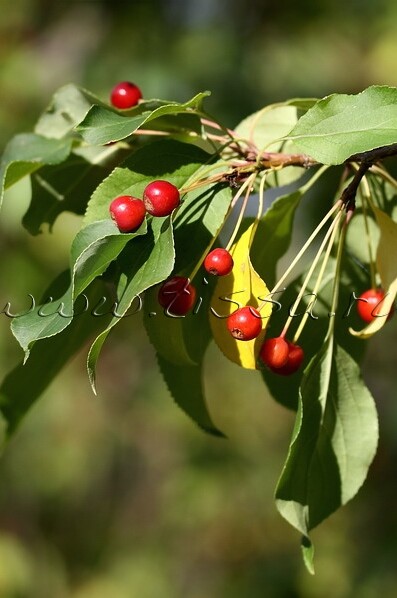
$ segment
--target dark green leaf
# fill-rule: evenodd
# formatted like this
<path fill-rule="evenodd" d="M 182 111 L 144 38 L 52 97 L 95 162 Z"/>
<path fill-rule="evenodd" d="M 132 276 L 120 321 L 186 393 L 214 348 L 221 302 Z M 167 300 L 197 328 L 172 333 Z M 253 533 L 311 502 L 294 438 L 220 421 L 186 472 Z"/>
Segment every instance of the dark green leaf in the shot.
<path fill-rule="evenodd" d="M 157 357 L 160 369 L 165 381 L 174 400 L 179 407 L 201 428 L 205 431 L 216 436 L 225 436 L 215 426 L 208 411 L 204 396 L 202 376 L 202 363 L 191 366 L 178 366 L 171 363 L 159 355 Z"/>
<path fill-rule="evenodd" d="M 341 164 L 351 156 L 357 153 L 365 152 L 381 146 L 386 146 L 397 143 L 397 88 L 385 86 L 373 86 L 356 95 L 334 94 L 321 100 L 302 117 L 286 138 L 294 143 L 301 152 L 308 154 L 316 160 L 324 164 Z"/>
<path fill-rule="evenodd" d="M 84 214 L 90 196 L 98 185 L 110 171 L 100 164 L 91 164 L 81 157 L 71 154 L 68 159 L 59 165 L 53 166 L 45 166 L 31 176 L 32 192 L 31 204 L 23 218 L 24 227 L 31 233 L 35 235 L 39 233 L 43 224 L 47 223 L 51 229 L 56 219 L 62 212 L 67 211 L 79 214 Z"/>

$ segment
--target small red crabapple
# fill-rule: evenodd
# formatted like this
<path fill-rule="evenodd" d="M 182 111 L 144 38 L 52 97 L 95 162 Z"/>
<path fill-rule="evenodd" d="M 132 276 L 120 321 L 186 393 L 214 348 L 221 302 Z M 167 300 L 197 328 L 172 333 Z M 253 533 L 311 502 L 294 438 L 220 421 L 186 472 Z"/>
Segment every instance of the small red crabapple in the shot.
<path fill-rule="evenodd" d="M 147 185 L 143 194 L 143 199 L 147 212 L 156 217 L 162 217 L 170 215 L 180 202 L 180 195 L 178 189 L 174 185 L 167 181 L 161 180 L 155 180 Z"/>
<path fill-rule="evenodd" d="M 248 341 L 257 337 L 260 333 L 262 329 L 262 323 L 261 316 L 258 310 L 251 306 L 246 306 L 238 309 L 227 318 L 227 327 L 231 335 L 237 340 Z"/>
<path fill-rule="evenodd" d="M 115 222 L 121 232 L 131 232 L 139 228 L 145 218 L 146 210 L 142 200 L 128 195 L 124 195 L 115 198 L 110 204 L 109 209 L 111 217 Z"/>
<path fill-rule="evenodd" d="M 286 364 L 288 359 L 289 351 L 288 343 L 281 335 L 280 337 L 270 338 L 266 339 L 262 345 L 259 354 L 260 358 L 264 364 L 273 370 L 274 369 L 280 368 Z"/>
<path fill-rule="evenodd" d="M 384 291 L 380 288 L 376 289 L 371 288 L 361 294 L 357 299 L 357 310 L 358 314 L 363 321 L 367 323 L 370 323 L 378 317 L 383 317 L 386 315 L 383 308 L 383 301 L 385 297 Z M 394 312 L 393 306 L 387 315 L 387 319 L 391 318 Z"/>
<path fill-rule="evenodd" d="M 228 274 L 232 271 L 234 263 L 231 254 L 225 249 L 221 248 L 217 248 L 208 253 L 204 261 L 204 267 L 207 272 L 214 275 L 219 276 L 224 276 Z"/>
<path fill-rule="evenodd" d="M 128 109 L 133 107 L 138 104 L 139 101 L 142 97 L 142 93 L 139 87 L 133 83 L 128 81 L 124 81 L 119 83 L 112 89 L 110 98 L 111 104 L 115 107 L 119 109 Z"/>
<path fill-rule="evenodd" d="M 286 363 L 282 366 L 278 368 L 270 368 L 273 372 L 280 375 L 287 376 L 291 375 L 297 371 L 300 367 L 303 361 L 304 357 L 304 352 L 302 347 L 287 340 L 288 348 L 288 357 Z"/>
<path fill-rule="evenodd" d="M 188 278 L 180 276 L 175 276 L 164 282 L 159 291 L 158 296 L 158 300 L 161 306 L 165 308 L 168 314 L 174 316 L 182 316 L 189 312 L 195 304 L 196 298 L 196 289 L 190 282 Z"/>

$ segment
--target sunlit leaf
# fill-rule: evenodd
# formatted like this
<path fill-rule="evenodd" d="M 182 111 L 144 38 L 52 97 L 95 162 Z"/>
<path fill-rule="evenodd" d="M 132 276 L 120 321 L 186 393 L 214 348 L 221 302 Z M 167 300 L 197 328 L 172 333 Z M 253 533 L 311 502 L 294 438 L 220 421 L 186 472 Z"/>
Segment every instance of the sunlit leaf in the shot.
<path fill-rule="evenodd" d="M 153 110 L 142 112 L 138 105 L 137 110 L 131 110 L 128 115 L 113 110 L 102 106 L 93 106 L 90 110 L 85 118 L 76 129 L 83 137 L 86 142 L 95 145 L 105 144 L 123 139 L 130 136 L 136 131 L 158 118 L 170 115 L 189 114 L 200 108 L 203 100 L 208 95 L 208 91 L 197 95 L 189 101 L 183 104 L 172 103 L 161 106 Z"/>
<path fill-rule="evenodd" d="M 226 325 L 226 318 L 238 308 L 248 305 L 257 308 L 268 295 L 269 291 L 265 283 L 259 276 L 252 266 L 249 254 L 252 240 L 252 235 L 255 230 L 255 221 L 241 235 L 230 251 L 234 261 L 234 266 L 232 271 L 229 275 L 219 278 L 211 301 L 210 322 L 213 335 L 218 346 L 228 359 L 247 369 L 256 369 L 256 363 L 257 357 L 271 312 L 272 306 L 270 302 L 266 302 L 261 309 L 261 314 L 263 325 L 262 331 L 256 339 L 249 341 L 242 341 L 234 339 L 230 334 Z"/>
<path fill-rule="evenodd" d="M 301 118 L 286 138 L 294 143 L 299 150 L 324 164 L 341 164 L 351 156 L 355 154 L 365 152 L 381 146 L 386 146 L 397 143 L 397 88 L 385 86 L 373 86 L 356 95 L 334 94 L 319 101 L 305 114 Z"/>

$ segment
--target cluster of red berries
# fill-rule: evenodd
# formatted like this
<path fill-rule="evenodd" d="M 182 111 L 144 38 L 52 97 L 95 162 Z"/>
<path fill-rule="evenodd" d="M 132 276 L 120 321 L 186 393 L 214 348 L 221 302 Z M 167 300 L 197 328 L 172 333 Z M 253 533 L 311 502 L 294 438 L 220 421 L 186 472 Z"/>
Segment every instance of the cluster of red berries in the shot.
<path fill-rule="evenodd" d="M 174 276 L 163 284 L 159 291 L 158 300 L 161 306 L 165 308 L 170 315 L 181 316 L 186 315 L 193 307 L 195 303 L 197 294 L 195 288 L 187 277 L 180 276 Z M 204 261 L 204 267 L 207 272 L 213 275 L 224 276 L 230 273 L 233 267 L 233 259 L 230 253 L 226 250 L 222 248 L 217 248 L 208 253 Z"/>
<path fill-rule="evenodd" d="M 142 199 L 127 195 L 118 196 L 110 203 L 109 210 L 112 218 L 115 222 L 121 232 L 132 232 L 137 229 L 141 225 L 145 218 L 146 212 L 155 217 L 162 217 L 170 215 L 180 202 L 180 195 L 178 189 L 172 184 L 167 181 L 161 180 L 156 180 L 147 185 L 144 191 Z"/>

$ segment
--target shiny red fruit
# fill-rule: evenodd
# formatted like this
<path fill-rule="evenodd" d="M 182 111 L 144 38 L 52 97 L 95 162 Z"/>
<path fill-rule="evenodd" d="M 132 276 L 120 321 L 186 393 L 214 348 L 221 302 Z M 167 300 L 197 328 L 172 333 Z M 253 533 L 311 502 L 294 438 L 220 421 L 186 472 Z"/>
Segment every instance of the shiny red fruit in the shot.
<path fill-rule="evenodd" d="M 207 272 L 213 275 L 220 276 L 224 276 L 228 274 L 232 271 L 234 263 L 231 255 L 226 249 L 218 248 L 211 251 L 206 257 L 204 261 L 204 267 Z"/>
<path fill-rule="evenodd" d="M 167 181 L 161 180 L 156 180 L 148 184 L 143 193 L 143 199 L 147 212 L 156 217 L 162 217 L 167 216 L 180 204 L 180 195 L 177 187 Z"/>
<path fill-rule="evenodd" d="M 384 317 L 386 316 L 383 305 L 383 299 L 385 298 L 385 294 L 382 289 L 373 289 L 371 288 L 360 295 L 357 300 L 357 311 L 360 317 L 364 322 L 369 323 L 373 321 L 377 317 Z M 394 312 L 394 308 L 393 307 L 387 315 L 387 319 L 391 318 Z"/>
<path fill-rule="evenodd" d="M 182 316 L 189 312 L 195 304 L 196 298 L 196 288 L 190 283 L 188 278 L 180 276 L 174 276 L 163 284 L 158 293 L 158 300 L 161 306 L 164 307 L 169 315 L 178 316 Z"/>
<path fill-rule="evenodd" d="M 238 340 L 247 341 L 254 339 L 259 335 L 262 329 L 262 323 L 261 316 L 258 310 L 251 306 L 247 306 L 238 309 L 227 318 L 227 327 L 231 335 Z"/>
<path fill-rule="evenodd" d="M 124 196 L 120 196 L 114 199 L 109 206 L 109 210 L 112 218 L 115 222 L 121 232 L 131 232 L 137 229 L 143 222 L 145 217 L 146 211 L 143 200 L 126 195 Z"/>
<path fill-rule="evenodd" d="M 282 366 L 278 368 L 271 368 L 273 372 L 280 375 L 287 376 L 291 375 L 297 371 L 300 368 L 304 358 L 304 351 L 300 346 L 293 343 L 289 341 L 286 341 L 288 345 L 288 357 L 286 363 Z"/>
<path fill-rule="evenodd" d="M 124 81 L 117 84 L 112 90 L 110 100 L 113 106 L 119 109 L 128 109 L 133 107 L 138 104 L 139 101 L 142 97 L 142 93 L 139 87 L 133 83 L 126 81 Z"/>
<path fill-rule="evenodd" d="M 265 340 L 260 350 L 259 356 L 264 364 L 273 370 L 283 367 L 288 362 L 289 348 L 287 341 L 281 337 L 277 337 L 273 338 L 269 338 Z"/>

